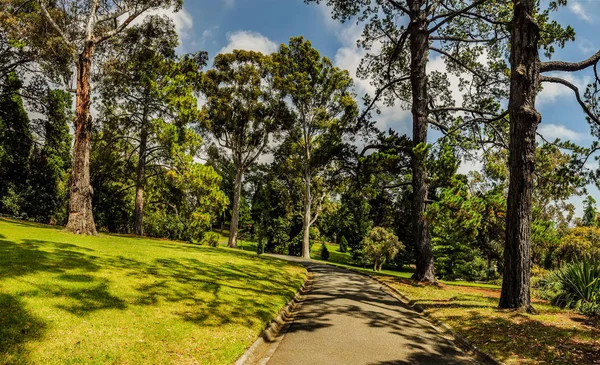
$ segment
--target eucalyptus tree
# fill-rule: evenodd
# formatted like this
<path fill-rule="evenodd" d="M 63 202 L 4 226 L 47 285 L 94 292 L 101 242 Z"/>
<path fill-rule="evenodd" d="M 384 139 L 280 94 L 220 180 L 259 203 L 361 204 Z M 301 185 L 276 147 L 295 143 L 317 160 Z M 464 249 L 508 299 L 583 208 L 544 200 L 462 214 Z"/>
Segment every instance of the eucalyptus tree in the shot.
<path fill-rule="evenodd" d="M 47 47 L 71 60 L 76 72 L 76 85 L 75 130 L 73 154 L 73 162 L 70 191 L 69 216 L 66 229 L 71 232 L 81 234 L 97 234 L 92 211 L 92 200 L 93 190 L 90 184 L 89 160 L 90 154 L 90 135 L 93 123 L 91 113 L 92 93 L 91 82 L 96 50 L 108 45 L 108 41 L 120 35 L 131 23 L 148 10 L 173 7 L 176 11 L 182 7 L 182 0 L 87 0 L 83 1 L 67 0 L 37 0 L 28 4 L 36 3 L 37 10 L 41 17 L 29 17 L 25 20 L 36 23 L 32 27 L 46 33 L 45 42 L 40 42 L 41 47 Z M 57 64 L 57 68 L 64 68 L 64 65 Z"/>
<path fill-rule="evenodd" d="M 294 115 L 294 121 L 287 130 L 287 140 L 292 143 L 294 153 L 291 157 L 296 159 L 304 187 L 304 201 L 302 258 L 310 258 L 310 227 L 318 217 L 323 199 L 322 194 L 312 194 L 313 184 L 317 183 L 316 178 L 319 173 L 323 174 L 327 171 L 335 157 L 342 148 L 344 135 L 356 126 L 358 110 L 353 93 L 353 81 L 348 72 L 333 66 L 332 62 L 325 57 L 321 57 L 318 51 L 312 47 L 311 43 L 301 37 L 292 37 L 287 45 L 281 45 L 279 52 L 274 55 L 278 70 L 277 85 L 284 93 Z"/>
<path fill-rule="evenodd" d="M 358 71 L 358 77 L 370 78 L 376 89 L 375 94 L 366 96 L 366 108 L 361 116 L 368 116 L 380 100 L 389 105 L 398 103 L 412 111 L 412 174 L 413 204 L 412 208 L 417 267 L 413 278 L 419 281 L 436 282 L 426 213 L 430 178 L 426 163 L 429 154 L 428 131 L 430 124 L 445 134 L 456 135 L 466 129 L 465 138 L 460 139 L 465 146 L 472 147 L 475 140 L 496 143 L 504 142 L 500 131 L 506 113 L 501 112 L 498 99 L 506 94 L 506 67 L 501 56 L 507 34 L 502 31 L 506 24 L 508 10 L 495 1 L 483 0 L 468 1 L 440 0 L 306 0 L 306 2 L 325 3 L 332 7 L 333 17 L 345 21 L 358 17 L 358 22 L 366 22 L 360 44 L 367 52 Z M 447 74 L 440 72 L 427 72 L 430 51 L 437 54 L 446 62 L 448 72 L 460 76 L 459 89 L 464 94 L 462 104 L 457 105 L 452 94 Z"/>
<path fill-rule="evenodd" d="M 206 119 L 206 127 L 221 148 L 228 150 L 235 169 L 234 195 L 228 247 L 236 247 L 243 176 L 267 150 L 270 142 L 285 126 L 289 118 L 288 108 L 274 82 L 274 64 L 271 57 L 254 51 L 235 50 L 231 53 L 217 55 L 212 69 L 206 72 L 200 90 L 208 98 L 203 108 Z"/>
<path fill-rule="evenodd" d="M 199 71 L 206 64 L 206 54 L 202 52 L 195 54 L 178 57 L 175 50 L 178 44 L 178 39 L 173 22 L 167 18 L 153 16 L 147 18 L 142 24 L 125 30 L 122 36 L 113 46 L 115 57 L 107 59 L 102 68 L 104 77 L 98 89 L 101 102 L 101 116 L 105 124 L 109 124 L 114 131 L 118 131 L 116 138 L 126 140 L 132 147 L 130 156 L 137 156 L 137 164 L 135 180 L 134 233 L 143 236 L 144 192 L 147 180 L 162 174 L 163 166 L 171 167 L 176 156 L 173 150 L 174 144 L 183 145 L 191 124 L 199 121 L 199 112 L 194 92 Z"/>

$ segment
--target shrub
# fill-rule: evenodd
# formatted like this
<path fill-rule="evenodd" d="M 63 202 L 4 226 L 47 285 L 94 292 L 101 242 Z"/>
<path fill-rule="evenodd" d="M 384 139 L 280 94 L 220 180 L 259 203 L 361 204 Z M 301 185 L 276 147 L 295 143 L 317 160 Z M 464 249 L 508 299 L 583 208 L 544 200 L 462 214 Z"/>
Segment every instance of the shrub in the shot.
<path fill-rule="evenodd" d="M 343 253 L 347 252 L 348 246 L 348 242 L 344 235 L 342 236 L 339 243 L 339 252 Z"/>
<path fill-rule="evenodd" d="M 393 260 L 397 253 L 405 247 L 403 245 L 394 234 L 382 227 L 374 227 L 361 242 L 363 256 L 365 261 L 365 263 L 373 265 L 373 271 L 380 271 L 383 264 L 387 261 Z"/>
<path fill-rule="evenodd" d="M 327 247 L 325 243 L 323 243 L 321 247 L 320 254 L 322 260 L 328 261 L 330 256 L 330 254 Z"/>
<path fill-rule="evenodd" d="M 552 303 L 561 306 L 574 309 L 578 312 L 588 315 L 595 315 L 600 314 L 600 266 L 597 262 L 583 261 L 566 265 L 563 269 L 557 271 L 549 281 L 555 281 L 559 286 L 559 293 L 552 299 Z"/>
<path fill-rule="evenodd" d="M 218 233 L 212 232 L 209 232 L 205 233 L 204 237 L 201 243 L 208 246 L 213 247 L 217 247 L 220 236 Z"/>

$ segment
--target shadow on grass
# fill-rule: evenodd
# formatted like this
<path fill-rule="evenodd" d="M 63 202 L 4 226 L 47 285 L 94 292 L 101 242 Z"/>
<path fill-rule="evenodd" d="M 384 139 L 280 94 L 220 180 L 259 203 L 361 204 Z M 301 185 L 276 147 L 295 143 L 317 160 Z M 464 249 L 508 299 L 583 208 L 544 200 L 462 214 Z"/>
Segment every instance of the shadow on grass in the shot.
<path fill-rule="evenodd" d="M 25 364 L 29 362 L 26 346 L 27 342 L 42 338 L 46 330 L 46 326 L 44 322 L 27 311 L 21 299 L 7 294 L 0 294 L 0 327 L 0 363 L 5 364 Z"/>
<path fill-rule="evenodd" d="M 513 312 L 503 317 L 484 315 L 476 311 L 468 311 L 469 316 L 449 316 L 449 320 L 461 321 L 461 328 L 468 328 L 468 331 L 462 331 L 465 336 L 477 346 L 488 352 L 501 361 L 505 361 L 512 355 L 517 354 L 521 361 L 536 363 L 569 364 L 600 364 L 600 344 L 589 343 L 589 340 L 598 339 L 600 335 L 600 328 L 582 328 L 570 326 L 563 326 L 544 323 L 531 316 Z M 504 351 L 511 348 L 510 352 Z M 588 341 L 583 341 L 586 337 Z"/>
<path fill-rule="evenodd" d="M 164 258 L 144 262 L 121 256 L 95 256 L 93 250 L 69 244 L 37 240 L 25 240 L 18 242 L 0 239 L 0 282 L 38 274 L 45 276 L 49 280 L 28 280 L 17 298 L 7 295 L 0 296 L 0 363 L 27 362 L 26 343 L 43 337 L 46 326 L 43 320 L 31 317 L 25 309 L 27 297 L 49 298 L 49 305 L 77 316 L 85 317 L 97 311 L 109 309 L 125 310 L 130 306 L 154 306 L 166 303 L 184 304 L 185 309 L 172 312 L 182 319 L 204 327 L 233 323 L 250 328 L 260 327 L 270 321 L 278 308 L 273 297 L 288 299 L 295 295 L 295 289 L 290 284 L 298 277 L 281 269 L 276 276 L 270 268 L 283 268 L 290 264 L 276 259 L 246 254 L 232 250 L 181 245 L 167 245 L 157 241 L 156 246 L 193 253 L 202 254 L 202 260 L 192 257 L 176 258 Z M 132 288 L 124 298 L 114 294 L 110 280 L 102 276 L 108 271 L 116 271 Z M 217 256 L 223 264 L 211 264 L 211 256 Z M 3 356 L 18 360 L 3 361 Z"/>

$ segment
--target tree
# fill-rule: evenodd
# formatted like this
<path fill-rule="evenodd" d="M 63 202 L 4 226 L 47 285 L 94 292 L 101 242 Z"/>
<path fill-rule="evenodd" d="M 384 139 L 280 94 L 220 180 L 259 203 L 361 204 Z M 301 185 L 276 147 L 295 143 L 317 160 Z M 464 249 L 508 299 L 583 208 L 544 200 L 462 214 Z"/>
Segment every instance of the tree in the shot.
<path fill-rule="evenodd" d="M 597 211 L 596 210 L 596 202 L 593 197 L 588 195 L 583 201 L 584 207 L 584 214 L 582 219 L 583 225 L 589 227 L 596 226 Z"/>
<path fill-rule="evenodd" d="M 39 145 L 36 144 L 32 153 L 29 164 L 30 168 L 25 195 L 25 208 L 27 216 L 43 223 L 64 224 L 67 218 L 66 211 L 68 200 L 68 187 L 71 164 L 71 138 L 69 126 L 69 122 L 72 116 L 72 98 L 70 94 L 61 90 L 53 90 L 48 88 L 45 93 L 40 99 L 40 107 L 35 109 L 45 117 L 40 120 L 34 120 L 34 125 L 38 124 L 40 128 Z"/>
<path fill-rule="evenodd" d="M 46 26 L 55 33 L 47 36 L 55 41 L 46 43 L 54 44 L 61 54 L 66 50 L 75 65 L 77 75 L 75 121 L 75 141 L 73 151 L 73 162 L 70 191 L 69 216 L 66 230 L 79 234 L 97 234 L 92 211 L 93 190 L 90 184 L 89 162 L 90 158 L 90 136 L 93 124 L 92 117 L 90 113 L 92 92 L 91 83 L 93 69 L 94 53 L 96 49 L 107 44 L 107 41 L 121 34 L 135 19 L 148 10 L 173 7 L 178 11 L 182 5 L 182 0 L 92 0 L 80 1 L 60 0 L 56 1 L 36 0 L 44 20 L 40 27 Z"/>
<path fill-rule="evenodd" d="M 397 253 L 404 248 L 403 244 L 399 242 L 397 237 L 386 229 L 382 227 L 374 227 L 369 233 L 361 242 L 364 259 L 368 264 L 373 264 L 373 271 L 381 271 L 382 265 L 387 261 L 393 260 Z"/>
<path fill-rule="evenodd" d="M 558 71 L 573 72 L 595 65 L 600 59 L 600 51 L 590 58 L 581 62 L 540 61 L 539 49 L 544 48 L 548 57 L 553 51 L 552 45 L 558 43 L 560 47 L 568 40 L 574 39 L 574 30 L 569 27 L 563 29 L 555 22 L 548 22 L 548 10 L 542 12 L 536 0 L 521 0 L 512 2 L 513 8 L 510 41 L 510 92 L 508 109 L 510 118 L 510 128 L 509 159 L 510 177 L 507 208 L 507 219 L 503 282 L 499 308 L 535 311 L 531 305 L 530 288 L 531 236 L 533 182 L 536 160 L 536 131 L 542 117 L 535 107 L 535 100 L 542 82 L 559 83 L 573 89 L 578 101 L 590 119 L 598 121 L 598 117 L 592 113 L 581 97 L 577 88 L 567 80 L 552 76 L 543 76 L 542 73 Z M 550 10 L 555 10 L 564 2 L 550 2 Z"/>
<path fill-rule="evenodd" d="M 239 50 L 235 50 L 231 53 L 217 55 L 212 69 L 206 72 L 201 88 L 202 93 L 208 98 L 203 109 L 207 117 L 207 128 L 220 146 L 230 151 L 232 161 L 236 170 L 235 177 L 232 215 L 228 247 L 236 247 L 243 175 L 267 149 L 271 137 L 283 128 L 286 123 L 287 115 L 286 105 L 278 90 L 274 87 L 273 63 L 270 57 L 257 52 Z"/>
<path fill-rule="evenodd" d="M 319 180 L 323 183 L 323 175 L 317 176 L 318 172 L 324 174 L 332 163 L 334 156 L 342 149 L 342 138 L 352 126 L 356 125 L 357 107 L 352 91 L 353 81 L 347 71 L 343 71 L 334 66 L 330 60 L 320 56 L 319 52 L 301 37 L 290 38 L 289 45 L 281 45 L 278 53 L 274 54 L 278 69 L 276 86 L 282 90 L 289 103 L 294 115 L 294 123 L 288 128 L 286 137 L 291 144 L 292 151 L 291 158 L 298 162 L 298 172 L 303 182 L 304 203 L 302 253 L 302 258 L 310 258 L 310 227 L 318 217 L 324 194 L 314 194 L 313 187 Z"/>
<path fill-rule="evenodd" d="M 0 132 L 0 198 L 6 196 L 10 190 L 19 196 L 26 188 L 26 184 L 28 176 L 28 165 L 33 143 L 33 136 L 31 130 L 30 121 L 27 113 L 24 107 L 20 92 L 22 88 L 22 83 L 14 72 L 9 74 L 4 78 L 0 80 L 2 86 L 0 96 L 0 120 L 3 128 Z"/>
<path fill-rule="evenodd" d="M 429 226 L 426 216 L 430 178 L 427 165 L 430 148 L 428 144 L 428 131 L 430 124 L 445 134 L 455 134 L 459 131 L 478 131 L 462 142 L 465 147 L 472 147 L 472 139 L 480 140 L 479 135 L 491 135 L 496 143 L 495 131 L 506 116 L 496 99 L 505 95 L 505 66 L 501 58 L 504 33 L 497 30 L 504 25 L 507 9 L 499 2 L 483 0 L 463 1 L 442 0 L 433 4 L 425 0 L 306 0 L 306 2 L 326 3 L 333 7 L 333 17 L 345 21 L 355 17 L 367 23 L 360 44 L 369 52 L 362 61 L 357 74 L 364 78 L 371 78 L 376 90 L 375 94 L 366 97 L 366 108 L 360 117 L 367 117 L 380 99 L 387 105 L 399 103 L 412 111 L 412 211 L 415 249 L 416 253 L 416 270 L 412 278 L 418 281 L 436 282 L 429 232 Z M 460 87 L 465 94 L 463 105 L 456 105 L 449 89 L 447 75 L 439 72 L 428 74 L 427 67 L 430 51 L 444 57 L 448 72 L 459 76 L 462 80 Z M 478 60 L 485 51 L 489 60 L 484 63 Z M 467 78 L 472 79 L 471 83 L 464 82 Z"/>
<path fill-rule="evenodd" d="M 103 65 L 104 77 L 99 89 L 103 122 L 119 133 L 112 139 L 122 139 L 128 142 L 133 148 L 131 156 L 137 156 L 135 184 L 134 233 L 143 236 L 144 194 L 147 180 L 163 173 L 161 170 L 164 165 L 173 166 L 173 143 L 184 144 L 185 129 L 199 118 L 196 98 L 193 94 L 199 69 L 205 64 L 206 56 L 202 51 L 195 55 L 176 56 L 175 49 L 178 44 L 177 35 L 171 20 L 157 16 L 147 17 L 143 24 L 126 29 L 114 47 L 117 53 Z"/>

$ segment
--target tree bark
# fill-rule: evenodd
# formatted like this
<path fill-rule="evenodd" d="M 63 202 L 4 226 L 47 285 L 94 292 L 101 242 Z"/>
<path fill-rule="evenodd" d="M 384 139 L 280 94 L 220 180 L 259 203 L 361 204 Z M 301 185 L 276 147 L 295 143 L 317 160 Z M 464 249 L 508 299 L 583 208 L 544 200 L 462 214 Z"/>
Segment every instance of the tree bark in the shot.
<path fill-rule="evenodd" d="M 238 226 L 239 222 L 240 203 L 241 195 L 242 179 L 243 173 L 240 168 L 236 168 L 236 173 L 234 189 L 234 198 L 230 229 L 229 239 L 228 243 L 228 247 L 234 248 L 237 247 Z"/>
<path fill-rule="evenodd" d="M 501 296 L 499 304 L 499 308 L 533 311 L 530 295 L 531 235 L 533 177 L 535 164 L 536 130 L 542 116 L 535 110 L 535 100 L 539 85 L 540 62 L 538 50 L 539 28 L 532 16 L 535 9 L 534 0 L 515 0 L 511 36 L 511 78 L 509 106 L 510 122 L 509 162 L 510 178 L 507 208 L 506 240 L 504 252 L 504 272 Z"/>
<path fill-rule="evenodd" d="M 69 215 L 66 230 L 75 234 L 97 235 L 92 208 L 92 202 L 93 190 L 90 183 L 90 172 L 89 168 L 90 154 L 90 137 L 92 125 L 92 118 L 90 114 L 91 98 L 91 85 L 90 87 L 92 57 L 95 44 L 91 41 L 87 41 L 77 63 L 77 80 L 74 147 L 73 152 L 73 162 L 70 187 Z"/>
<path fill-rule="evenodd" d="M 145 123 L 145 115 L 141 127 L 139 152 L 137 176 L 136 183 L 136 193 L 134 215 L 134 233 L 141 236 L 144 234 L 143 226 L 144 206 L 144 196 L 146 172 L 146 162 L 147 144 L 148 134 L 147 127 Z"/>
<path fill-rule="evenodd" d="M 302 258 L 310 259 L 310 232 L 311 210 L 311 177 L 307 167 L 304 178 L 305 188 L 304 214 L 303 219 L 303 233 L 302 254 Z"/>
<path fill-rule="evenodd" d="M 412 157 L 413 218 L 416 252 L 416 270 L 413 276 L 413 280 L 428 282 L 436 282 L 433 257 L 429 235 L 428 223 L 425 215 L 427 207 L 428 183 L 428 173 L 426 165 L 427 153 L 424 149 L 427 143 L 428 122 L 429 114 L 428 102 L 429 100 L 427 80 L 427 70 L 429 39 L 428 28 L 425 11 L 421 10 L 423 3 L 419 0 L 409 2 L 413 15 L 411 21 L 409 34 L 411 58 L 410 76 L 412 89 L 413 143 L 414 151 Z"/>

